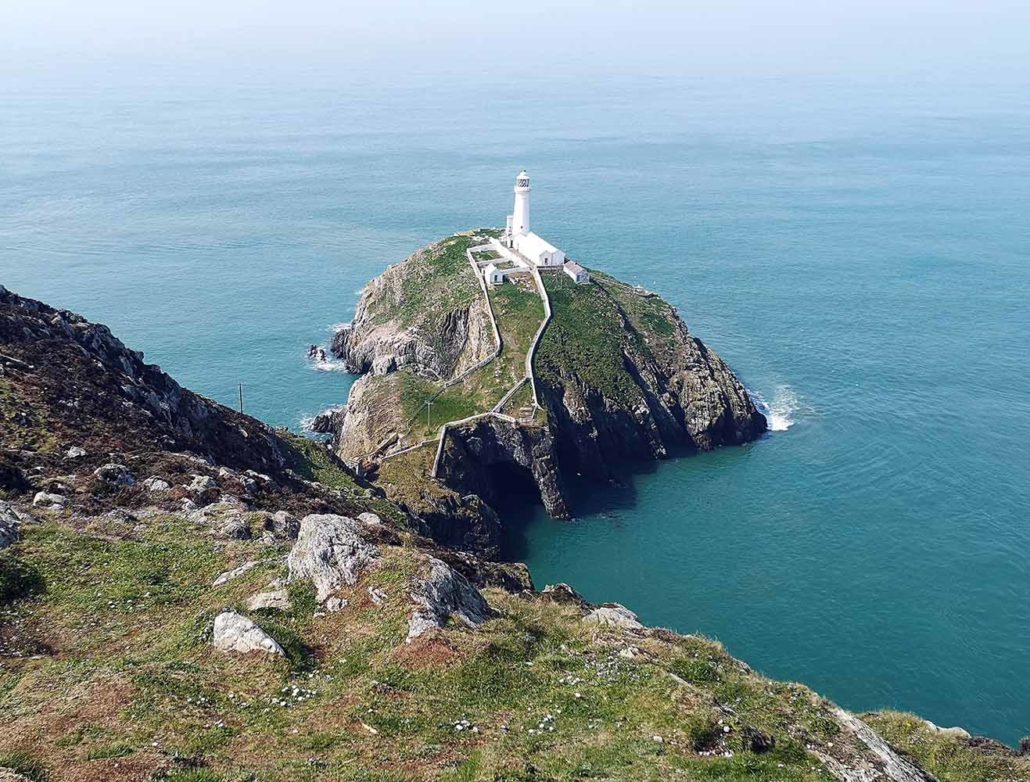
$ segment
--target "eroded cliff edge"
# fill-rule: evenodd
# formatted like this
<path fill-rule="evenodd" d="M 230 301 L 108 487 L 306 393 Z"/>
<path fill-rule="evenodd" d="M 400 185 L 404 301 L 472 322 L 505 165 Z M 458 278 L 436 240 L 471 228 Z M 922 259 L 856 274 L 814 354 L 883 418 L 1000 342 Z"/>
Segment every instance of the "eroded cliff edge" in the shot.
<path fill-rule="evenodd" d="M 490 308 L 464 252 L 484 237 L 465 233 L 428 246 L 374 280 L 364 291 L 353 322 L 334 337 L 332 351 L 354 372 L 366 373 L 353 386 L 346 413 L 328 422 L 339 457 L 374 476 L 390 497 L 424 519 L 439 540 L 489 556 L 496 555 L 500 526 L 492 506 L 512 490 L 538 496 L 550 516 L 567 518 L 574 512 L 567 488 L 573 480 L 617 482 L 631 463 L 746 443 L 766 432 L 766 421 L 728 365 L 691 332 L 676 311 L 657 295 L 595 271 L 590 284 L 576 285 L 558 269 L 540 276 L 553 312 L 532 358 L 536 399 L 528 383 L 493 415 L 485 415 L 519 374 L 492 385 L 514 365 L 521 369 L 530 342 L 518 335 L 532 335 L 543 317 L 538 287 L 529 273 L 510 275 L 510 282 L 488 291 L 502 337 L 498 361 L 488 363 L 499 347 L 490 327 Z M 474 419 L 448 427 L 438 454 L 429 454 L 444 421 Z M 486 365 L 456 385 L 456 380 L 486 361 Z"/>

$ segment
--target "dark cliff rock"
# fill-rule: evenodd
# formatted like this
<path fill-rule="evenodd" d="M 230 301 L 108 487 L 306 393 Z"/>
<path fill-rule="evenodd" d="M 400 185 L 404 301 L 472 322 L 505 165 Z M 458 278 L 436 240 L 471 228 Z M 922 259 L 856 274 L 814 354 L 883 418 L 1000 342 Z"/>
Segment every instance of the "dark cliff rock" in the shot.
<path fill-rule="evenodd" d="M 498 418 L 482 418 L 470 424 L 449 429 L 437 477 L 450 487 L 463 494 L 476 494 L 491 505 L 504 496 L 534 487 L 547 513 L 554 518 L 569 518 L 571 513 L 561 474 L 556 463 L 553 431 L 547 426 L 523 426 Z"/>
<path fill-rule="evenodd" d="M 0 288 L 0 352 L 19 363 L 4 367 L 0 380 L 29 405 L 26 409 L 11 404 L 0 411 L 5 420 L 5 440 L 38 451 L 46 439 L 64 439 L 92 453 L 108 451 L 131 451 L 141 448 L 189 452 L 218 463 L 265 472 L 278 472 L 288 464 L 286 449 L 273 430 L 259 422 L 183 388 L 158 367 L 144 362 L 142 353 L 128 349 L 106 326 L 95 324 L 74 313 L 56 309 Z M 79 442 L 82 419 L 93 422 L 85 439 Z"/>
<path fill-rule="evenodd" d="M 555 312 L 537 356 L 538 391 L 556 436 L 561 469 L 599 480 L 614 481 L 627 462 L 664 458 L 672 454 L 704 451 L 725 445 L 738 445 L 755 439 L 767 430 L 766 421 L 728 365 L 689 331 L 672 307 L 655 295 L 630 287 L 604 274 L 595 273 L 589 290 L 571 290 L 562 284 L 548 286 Z M 592 348 L 602 346 L 600 355 Z"/>

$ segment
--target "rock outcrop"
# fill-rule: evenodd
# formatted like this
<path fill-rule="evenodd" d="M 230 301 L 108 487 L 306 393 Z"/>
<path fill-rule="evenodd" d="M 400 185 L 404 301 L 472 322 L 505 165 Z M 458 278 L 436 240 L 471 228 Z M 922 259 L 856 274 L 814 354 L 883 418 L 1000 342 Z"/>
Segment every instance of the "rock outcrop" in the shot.
<path fill-rule="evenodd" d="M 553 313 L 533 359 L 537 396 L 544 411 L 531 423 L 493 416 L 449 427 L 435 476 L 447 491 L 427 491 L 396 479 L 395 470 L 385 470 L 378 476 L 388 495 L 422 520 L 438 542 L 490 556 L 497 552 L 501 526 L 494 510 L 512 492 L 541 502 L 550 516 L 563 519 L 573 514 L 568 487 L 573 481 L 622 482 L 630 463 L 744 443 L 762 435 L 767 423 L 727 364 L 689 331 L 674 309 L 657 296 L 596 272 L 590 285 L 563 285 L 561 272 L 543 275 Z M 475 290 L 455 299 L 439 292 L 441 279 L 451 287 L 478 284 L 467 264 L 434 262 L 453 237 L 389 269 L 366 288 L 353 322 L 338 333 L 332 349 L 351 371 L 365 373 L 351 388 L 345 415 L 332 410 L 318 420 L 321 431 L 333 430 L 336 453 L 350 465 L 374 471 L 384 455 L 411 442 L 403 439 L 422 394 L 411 403 L 405 372 L 444 382 L 489 354 L 490 344 L 467 325 L 483 295 Z M 445 305 L 459 300 L 459 312 Z"/>
<path fill-rule="evenodd" d="M 429 571 L 426 576 L 417 578 L 411 587 L 410 596 L 416 607 L 409 621 L 406 641 L 410 642 L 432 628 L 445 626 L 450 618 L 454 617 L 471 628 L 491 618 L 494 614 L 481 594 L 466 578 L 438 559 L 430 558 L 428 564 Z"/>
<path fill-rule="evenodd" d="M 289 555 L 288 562 L 290 580 L 310 579 L 316 588 L 316 599 L 320 602 L 327 600 L 335 590 L 342 586 L 355 584 L 360 572 L 378 557 L 378 548 L 362 537 L 359 523 L 353 519 L 337 515 L 310 515 L 301 520 L 298 538 Z"/>
<path fill-rule="evenodd" d="M 0 427 L 29 447 L 38 449 L 45 444 L 37 440 L 44 430 L 47 437 L 71 439 L 83 418 L 92 421 L 89 438 L 70 448 L 68 458 L 87 462 L 90 454 L 138 450 L 140 442 L 166 450 L 192 452 L 218 463 L 270 472 L 282 470 L 288 463 L 286 448 L 271 428 L 185 389 L 156 366 L 145 363 L 142 352 L 130 350 L 103 325 L 92 323 L 80 316 L 12 293 L 0 286 L 0 344 L 9 361 L 1 369 L 8 382 L 17 387 L 19 397 L 32 403 L 27 409 L 7 410 L 0 407 Z M 99 465 L 97 478 L 124 485 L 131 476 L 124 465 Z"/>
<path fill-rule="evenodd" d="M 221 651 L 242 654 L 257 652 L 281 656 L 286 656 L 283 648 L 251 620 L 235 612 L 229 611 L 220 614 L 215 618 L 212 640 L 214 647 Z"/>
<path fill-rule="evenodd" d="M 343 361 L 348 371 L 361 374 L 370 373 L 379 375 L 405 368 L 438 379 L 447 379 L 482 360 L 496 349 L 487 306 L 478 292 L 478 281 L 461 274 L 465 266 L 464 245 L 456 246 L 454 238 L 421 249 L 401 264 L 391 267 L 369 284 L 363 292 L 352 323 L 335 334 L 331 346 L 332 353 Z M 413 299 L 413 294 L 437 287 L 447 294 L 434 299 L 440 306 L 420 307 Z M 448 255 L 456 252 L 457 275 Z"/>

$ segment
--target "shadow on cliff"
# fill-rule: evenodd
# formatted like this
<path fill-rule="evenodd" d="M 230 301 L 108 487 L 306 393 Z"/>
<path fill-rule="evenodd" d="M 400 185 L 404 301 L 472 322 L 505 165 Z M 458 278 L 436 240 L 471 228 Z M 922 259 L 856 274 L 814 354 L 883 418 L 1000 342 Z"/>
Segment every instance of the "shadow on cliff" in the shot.
<path fill-rule="evenodd" d="M 529 531 L 536 524 L 566 524 L 583 523 L 586 519 L 618 511 L 631 510 L 637 506 L 637 492 L 634 480 L 636 475 L 652 472 L 657 469 L 657 462 L 634 463 L 627 474 L 625 483 L 618 485 L 599 484 L 595 481 L 585 478 L 575 477 L 567 481 L 567 491 L 575 516 L 570 520 L 561 520 L 548 517 L 544 512 L 535 486 L 522 487 L 525 493 L 506 492 L 491 504 L 500 517 L 502 525 L 500 560 L 505 561 L 525 561 L 529 552 Z"/>

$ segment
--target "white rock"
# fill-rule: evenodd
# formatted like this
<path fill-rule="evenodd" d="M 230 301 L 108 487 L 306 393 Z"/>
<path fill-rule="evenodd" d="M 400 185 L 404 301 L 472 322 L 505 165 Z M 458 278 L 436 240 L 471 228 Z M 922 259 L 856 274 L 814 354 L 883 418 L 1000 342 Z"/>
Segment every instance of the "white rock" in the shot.
<path fill-rule="evenodd" d="M 237 578 L 257 566 L 258 561 L 248 561 L 238 567 L 220 574 L 215 580 L 211 586 L 217 587 Z"/>
<path fill-rule="evenodd" d="M 67 498 L 62 495 L 40 491 L 35 494 L 32 503 L 34 507 L 42 507 L 54 510 L 59 510 L 65 508 L 68 504 Z"/>
<path fill-rule="evenodd" d="M 316 597 L 319 602 L 325 601 L 334 591 L 342 586 L 355 584 L 361 571 L 379 557 L 378 547 L 364 541 L 360 536 L 358 522 L 345 516 L 323 514 L 307 516 L 301 520 L 298 537 L 288 557 L 289 580 L 311 579 L 316 589 Z"/>
<path fill-rule="evenodd" d="M 370 512 L 363 512 L 357 516 L 357 519 L 362 522 L 369 525 L 377 526 L 382 524 L 382 520 L 377 514 Z"/>
<path fill-rule="evenodd" d="M 438 559 L 429 558 L 429 572 L 426 577 L 416 579 L 409 595 L 416 605 L 415 610 L 410 618 L 406 642 L 410 642 L 432 628 L 445 626 L 449 617 L 454 616 L 468 626 L 473 627 L 493 617 L 493 612 L 481 594 L 466 578 Z"/>
<path fill-rule="evenodd" d="M 256 610 L 261 609 L 285 611 L 291 609 L 291 604 L 287 590 L 279 590 L 267 591 L 258 593 L 250 597 L 247 604 L 248 610 Z"/>
<path fill-rule="evenodd" d="M 636 614 L 619 604 L 614 603 L 601 606 L 593 610 L 585 616 L 583 621 L 601 625 L 612 626 L 628 630 L 638 630 L 643 629 L 643 625 L 639 622 Z"/>
<path fill-rule="evenodd" d="M 87 454 L 86 450 L 78 446 L 71 446 L 66 453 L 66 459 L 76 459 L 81 458 L 86 456 Z"/>
<path fill-rule="evenodd" d="M 244 654 L 256 652 L 285 656 L 285 652 L 278 643 L 248 618 L 228 610 L 215 618 L 212 642 L 215 648 L 223 651 Z"/>
<path fill-rule="evenodd" d="M 171 485 L 166 481 L 157 476 L 153 476 L 143 480 L 143 485 L 149 492 L 162 492 L 171 490 Z"/>

